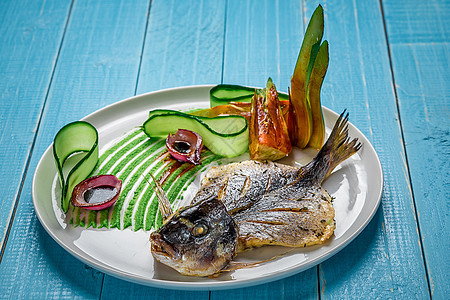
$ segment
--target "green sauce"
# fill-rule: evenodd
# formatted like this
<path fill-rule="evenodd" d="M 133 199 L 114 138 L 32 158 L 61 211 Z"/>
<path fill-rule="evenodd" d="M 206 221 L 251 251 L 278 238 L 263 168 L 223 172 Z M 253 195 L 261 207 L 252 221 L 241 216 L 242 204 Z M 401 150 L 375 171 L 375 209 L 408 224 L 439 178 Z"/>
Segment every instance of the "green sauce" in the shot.
<path fill-rule="evenodd" d="M 167 152 L 165 148 L 165 139 L 148 138 L 140 127 L 129 132 L 103 152 L 99 159 L 97 166 L 91 175 L 112 174 L 122 180 L 122 189 L 119 197 L 114 205 L 107 209 L 99 211 L 86 210 L 71 206 L 68 215 L 70 224 L 75 227 L 80 226 L 88 228 L 114 228 L 121 229 L 130 228 L 135 231 L 140 230 L 149 230 L 161 226 L 162 219 L 159 213 L 157 216 L 158 202 L 155 193 L 155 185 L 147 174 L 150 173 L 158 180 L 172 204 L 177 199 L 183 199 L 183 193 L 201 171 L 209 164 L 215 161 L 220 164 L 220 157 L 207 150 L 201 151 L 202 163 L 197 166 L 187 163 L 176 162 Z M 89 201 L 95 201 L 95 195 L 89 195 Z M 92 191 L 96 193 L 110 191 Z"/>

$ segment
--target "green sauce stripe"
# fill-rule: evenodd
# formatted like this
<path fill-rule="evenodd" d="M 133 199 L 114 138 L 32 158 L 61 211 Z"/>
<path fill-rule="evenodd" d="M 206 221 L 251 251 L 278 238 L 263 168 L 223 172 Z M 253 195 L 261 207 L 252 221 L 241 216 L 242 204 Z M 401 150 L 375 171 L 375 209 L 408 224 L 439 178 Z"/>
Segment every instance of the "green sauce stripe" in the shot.
<path fill-rule="evenodd" d="M 74 210 L 74 223 L 76 226 L 80 226 L 81 221 L 80 216 L 80 210 L 82 210 L 78 207 L 75 207 Z"/>
<path fill-rule="evenodd" d="M 151 182 L 144 191 L 144 195 L 148 195 L 140 201 L 139 205 L 136 212 L 134 220 L 135 221 L 134 230 L 136 231 L 140 229 L 144 228 L 145 211 L 147 207 L 149 201 L 155 193 L 154 194 L 155 187 L 155 183 Z M 167 183 L 170 179 L 170 178 L 174 176 L 174 173 L 178 173 L 185 169 L 191 164 L 185 163 L 180 166 L 176 171 L 169 175 L 169 176 L 162 186 L 163 190 L 167 191 L 168 187 Z M 150 215 L 154 222 L 154 218 L 156 211 Z"/>
<path fill-rule="evenodd" d="M 192 182 L 195 178 L 195 174 L 200 171 L 203 166 L 208 164 L 213 161 L 221 158 L 222 157 L 217 155 L 213 155 L 208 157 L 203 160 L 201 165 L 196 166 L 187 172 L 177 179 L 176 185 L 171 189 L 167 196 L 172 203 L 175 200 L 182 190 L 186 185 L 185 183 L 189 181 Z M 156 218 L 156 228 L 159 228 L 162 224 L 162 218 L 160 212 L 157 217 L 156 214 L 158 207 L 158 202 L 156 196 L 151 204 L 147 213 L 147 218 L 145 224 L 145 230 L 150 230 L 154 227 Z M 165 189 L 163 190 L 167 191 L 170 186 L 168 184 Z M 209 151 L 205 155 L 212 153 Z"/>
<path fill-rule="evenodd" d="M 124 136 L 123 136 L 121 140 L 116 143 L 111 147 L 108 149 L 99 157 L 98 164 L 99 165 L 108 157 L 112 155 L 117 149 L 129 141 L 136 136 L 143 133 L 143 131 L 142 129 L 138 129 L 138 130 L 133 131 L 130 133 L 128 133 Z"/>
<path fill-rule="evenodd" d="M 105 174 L 112 166 L 118 159 L 122 157 L 124 153 L 129 151 L 133 148 L 138 144 L 145 141 L 142 145 L 135 149 L 126 157 L 118 164 L 110 174 L 116 175 L 120 170 L 139 153 L 142 152 L 153 143 L 157 140 L 155 139 L 150 139 L 145 135 L 142 137 L 140 137 L 130 143 L 113 156 L 107 164 L 101 169 L 97 171 L 97 174 Z M 109 213 L 107 214 L 102 211 L 88 211 L 88 221 L 87 226 L 98 227 L 96 226 L 103 223 L 102 227 L 108 223 L 105 218 L 109 219 Z M 148 150 L 151 151 L 156 150 L 154 145 Z M 119 142 L 120 144 L 123 140 Z M 161 147 L 156 147 L 157 148 Z"/>
<path fill-rule="evenodd" d="M 135 221 L 134 230 L 136 231 L 143 228 L 144 226 L 145 211 L 149 201 L 152 197 L 154 193 L 154 184 L 152 181 L 145 190 L 144 193 L 145 197 L 142 197 L 142 198 L 138 206 L 135 217 Z"/>
<path fill-rule="evenodd" d="M 148 184 L 147 180 L 143 180 L 138 187 L 135 192 L 132 199 L 130 201 L 126 211 L 125 212 L 123 224 L 125 229 L 126 228 L 132 225 L 132 217 L 135 205 L 137 200 L 141 194 L 145 186 Z M 156 178 L 160 177 L 159 175 L 164 173 L 165 170 L 163 169 L 156 173 L 156 170 L 160 169 L 167 161 L 168 160 L 163 159 L 154 166 L 150 171 L 151 174 Z M 175 162 L 174 160 L 171 160 L 169 164 L 165 168 L 170 168 Z M 146 201 L 141 199 L 141 201 Z M 137 230 L 135 227 L 135 231 Z"/>
<path fill-rule="evenodd" d="M 152 200 L 147 212 L 147 216 L 145 220 L 145 230 L 147 231 L 153 228 L 154 227 L 155 217 L 157 212 L 158 206 L 158 201 L 156 197 Z"/>
<path fill-rule="evenodd" d="M 134 185 L 132 184 L 138 177 L 142 175 L 143 171 L 150 165 L 155 161 L 151 159 L 155 156 L 151 156 L 137 171 L 130 179 L 130 184 L 126 185 L 125 189 L 121 193 L 119 197 L 114 206 L 111 220 L 110 225 L 112 227 L 120 228 L 120 213 L 126 197 L 128 193 Z M 140 162 L 141 162 L 146 158 L 148 158 L 147 152 L 143 152 L 139 156 L 134 163 L 129 165 L 128 167 L 120 177 L 121 180 L 125 181 L 125 180 Z M 164 145 L 165 141 L 163 140 L 154 145 L 148 152 L 149 153 L 154 153 L 157 148 L 161 148 Z M 162 150 L 155 154 L 159 156 L 164 150 Z"/>
<path fill-rule="evenodd" d="M 85 210 L 85 212 L 87 215 L 87 221 L 86 228 L 93 227 L 93 228 L 97 228 L 97 211 L 87 210 Z"/>
<path fill-rule="evenodd" d="M 110 209 L 105 209 L 107 210 L 102 210 L 97 212 L 98 228 L 108 228 L 109 226 L 109 217 Z"/>
<path fill-rule="evenodd" d="M 150 142 L 151 143 L 155 141 L 154 140 L 150 140 L 147 136 L 143 136 L 137 138 L 128 144 L 114 155 L 111 158 L 98 172 L 100 174 L 104 174 L 109 171 L 114 164 L 120 159 L 122 158 L 125 153 L 129 151 L 141 142 L 146 141 L 146 147 L 148 147 Z M 125 160 L 125 164 L 128 160 L 127 159 L 130 154 L 131 156 L 131 152 L 129 155 L 122 160 L 119 164 L 124 162 Z M 117 167 L 112 171 L 109 173 L 115 175 L 115 170 L 117 173 Z M 133 150 L 133 153 L 140 150 L 139 149 L 142 147 L 138 147 L 138 149 Z"/>
<path fill-rule="evenodd" d="M 136 160 L 130 165 L 128 167 L 120 177 L 122 178 L 118 178 L 124 181 L 136 166 L 141 162 L 147 157 L 147 153 L 151 153 L 162 147 L 164 143 L 158 142 L 156 143 L 146 151 L 143 151 L 156 141 L 155 139 L 149 139 L 146 135 L 141 138 L 139 138 L 132 142 L 122 149 L 116 154 L 110 160 L 102 169 L 97 172 L 99 174 L 103 174 L 108 171 L 117 159 L 122 157 L 124 153 L 128 151 L 134 147 L 138 144 L 146 139 L 149 141 L 144 143 L 136 149 L 121 161 L 121 168 L 128 162 L 134 159 Z M 99 211 L 88 211 L 88 226 L 99 227 L 109 227 L 109 209 L 105 210 Z M 74 224 L 82 226 L 81 219 L 79 215 L 74 219 Z M 137 157 L 135 156 L 142 151 L 142 153 Z M 119 168 L 115 169 L 116 172 L 120 171 Z M 126 190 L 126 185 L 121 188 Z M 118 200 L 123 196 L 123 191 Z M 116 175 L 116 173 L 112 173 L 110 174 Z M 93 221 L 96 225 L 92 224 Z M 118 206 L 116 204 L 114 207 Z M 122 141 L 118 142 L 121 143 Z"/>

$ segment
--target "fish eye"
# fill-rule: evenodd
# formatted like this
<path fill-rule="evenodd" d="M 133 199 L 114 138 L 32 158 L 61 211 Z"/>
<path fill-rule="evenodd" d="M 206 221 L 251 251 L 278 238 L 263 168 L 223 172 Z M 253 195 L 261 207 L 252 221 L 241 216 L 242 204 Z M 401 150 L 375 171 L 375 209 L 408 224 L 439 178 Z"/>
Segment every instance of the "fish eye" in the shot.
<path fill-rule="evenodd" d="M 196 237 L 200 237 L 206 235 L 208 231 L 208 226 L 202 223 L 199 223 L 195 225 L 192 230 L 192 234 Z"/>

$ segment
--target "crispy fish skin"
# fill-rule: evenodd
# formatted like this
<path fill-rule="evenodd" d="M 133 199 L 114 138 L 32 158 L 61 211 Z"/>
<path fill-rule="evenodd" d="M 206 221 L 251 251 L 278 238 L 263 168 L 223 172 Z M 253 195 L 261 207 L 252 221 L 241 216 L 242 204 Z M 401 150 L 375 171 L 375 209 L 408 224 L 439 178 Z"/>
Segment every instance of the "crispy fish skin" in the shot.
<path fill-rule="evenodd" d="M 239 229 L 239 234 L 237 250 L 238 253 L 254 247 L 258 247 L 266 245 L 278 245 L 290 247 L 304 247 L 323 243 L 333 235 L 335 227 L 335 213 L 330 196 L 324 189 L 319 186 L 307 186 L 307 182 L 297 181 L 264 195 L 258 202 L 248 209 L 237 214 L 233 217 Z"/>
<path fill-rule="evenodd" d="M 238 162 L 211 168 L 202 180 L 200 189 L 193 199 L 191 205 L 210 198 L 216 196 L 222 201 L 230 214 L 232 215 L 251 206 L 262 195 L 285 185 L 294 180 L 298 175 L 300 170 L 299 168 L 269 161 L 265 162 L 248 160 L 250 161 Z"/>

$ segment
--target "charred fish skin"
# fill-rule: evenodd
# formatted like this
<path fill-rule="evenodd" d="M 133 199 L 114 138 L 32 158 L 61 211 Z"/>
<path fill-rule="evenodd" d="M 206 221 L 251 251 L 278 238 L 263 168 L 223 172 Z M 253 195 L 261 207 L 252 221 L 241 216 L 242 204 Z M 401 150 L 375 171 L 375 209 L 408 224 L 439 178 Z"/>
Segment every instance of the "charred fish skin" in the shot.
<path fill-rule="evenodd" d="M 232 215 L 251 206 L 256 200 L 264 194 L 283 186 L 294 180 L 299 174 L 299 168 L 269 161 L 256 161 L 250 160 L 211 168 L 201 182 L 201 187 L 192 201 L 193 204 L 216 195 L 224 204 L 230 214 Z"/>
<path fill-rule="evenodd" d="M 289 184 L 265 194 L 261 197 L 249 208 L 235 215 L 234 218 L 239 228 L 238 253 L 251 248 L 266 245 L 278 245 L 290 247 L 303 247 L 323 243 L 333 235 L 335 227 L 335 213 L 330 195 L 320 185 L 336 166 L 358 151 L 362 146 L 356 139 L 350 140 L 348 136 L 348 114 L 344 116 L 345 111 L 338 119 L 327 141 L 313 160 L 308 164 L 300 169 L 298 177 Z"/>
<path fill-rule="evenodd" d="M 150 237 L 152 253 L 156 260 L 173 268 L 184 275 L 199 276 L 206 276 L 217 273 L 229 263 L 235 255 L 238 235 L 238 229 L 236 224 L 226 210 L 222 202 L 216 198 L 211 198 L 188 207 L 181 209 L 177 212 L 157 231 L 152 233 Z"/>
<path fill-rule="evenodd" d="M 256 247 L 267 245 L 277 245 L 291 247 L 304 247 L 323 243 L 333 235 L 335 227 L 335 212 L 333 207 L 331 198 L 327 192 L 319 186 L 308 186 L 295 182 L 265 195 L 256 203 L 250 208 L 235 215 L 234 219 L 238 225 L 239 229 L 239 236 L 237 250 L 238 253 Z"/>

